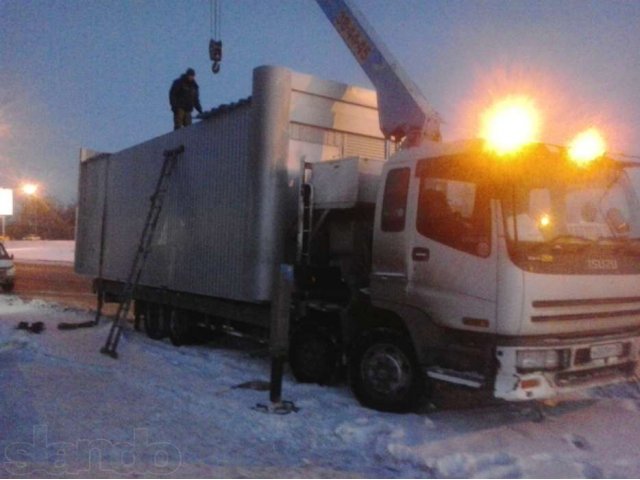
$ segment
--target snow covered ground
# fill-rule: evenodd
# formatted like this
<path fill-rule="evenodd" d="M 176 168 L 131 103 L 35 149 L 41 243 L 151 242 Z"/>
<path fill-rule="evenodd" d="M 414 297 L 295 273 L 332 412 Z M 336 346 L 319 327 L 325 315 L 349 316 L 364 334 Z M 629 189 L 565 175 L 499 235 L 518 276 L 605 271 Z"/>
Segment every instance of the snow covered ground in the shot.
<path fill-rule="evenodd" d="M 93 329 L 62 331 L 55 329 L 60 321 L 85 321 L 93 318 L 89 312 L 71 310 L 39 301 L 25 302 L 12 295 L 1 295 L 0 308 L 0 477 L 66 476 L 79 477 L 139 476 L 276 477 L 340 476 L 397 477 L 640 477 L 640 393 L 635 384 L 604 389 L 544 410 L 541 417 L 532 407 L 500 404 L 461 410 L 445 410 L 406 415 L 384 414 L 361 408 L 346 387 L 325 387 L 296 384 L 288 375 L 285 380 L 284 395 L 301 409 L 286 416 L 268 415 L 251 409 L 257 403 L 267 401 L 267 392 L 240 387 L 248 382 L 255 386 L 268 379 L 268 362 L 258 344 L 224 338 L 208 345 L 176 348 L 165 342 L 152 341 L 138 332 L 127 331 L 119 350 L 118 361 L 97 353 L 107 334 L 108 324 Z M 44 321 L 47 330 L 38 335 L 14 329 L 19 321 Z"/>
<path fill-rule="evenodd" d="M 266 403 L 268 392 L 243 387 L 264 385 L 269 377 L 269 362 L 261 345 L 225 337 L 207 345 L 176 348 L 167 342 L 151 341 L 142 334 L 128 330 L 119 349 L 120 359 L 114 360 L 97 353 L 107 337 L 108 323 L 91 330 L 59 331 L 56 324 L 92 320 L 93 314 L 39 301 L 24 301 L 13 295 L 0 295 L 0 477 L 121 477 L 221 477 L 507 477 L 640 477 L 640 390 L 637 385 L 624 385 L 598 390 L 541 412 L 529 405 L 503 404 L 479 405 L 475 408 L 436 411 L 428 408 L 421 414 L 399 415 L 379 413 L 360 407 L 346 386 L 328 387 L 297 384 L 287 375 L 283 394 L 301 409 L 287 416 L 267 415 L 252 409 L 258 403 Z M 35 242 L 9 242 L 8 247 L 19 261 L 73 262 L 73 242 Z M 38 335 L 14 328 L 20 322 L 44 322 L 46 330 Z"/>
<path fill-rule="evenodd" d="M 74 259 L 75 241 L 69 240 L 54 241 L 40 240 L 34 241 L 16 240 L 12 240 L 4 243 L 9 253 L 14 255 L 16 261 L 21 262 L 25 261 L 38 262 L 73 263 Z"/>

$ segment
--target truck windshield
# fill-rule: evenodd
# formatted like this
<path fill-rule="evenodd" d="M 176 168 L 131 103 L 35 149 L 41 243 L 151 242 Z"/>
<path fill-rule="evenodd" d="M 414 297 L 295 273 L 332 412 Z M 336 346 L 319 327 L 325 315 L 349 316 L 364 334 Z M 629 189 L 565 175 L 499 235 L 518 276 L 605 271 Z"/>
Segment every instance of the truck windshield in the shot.
<path fill-rule="evenodd" d="M 580 177 L 556 179 L 551 177 L 512 184 L 511 188 L 505 189 L 504 210 L 506 232 L 511 244 L 521 247 L 546 245 L 562 251 L 562 245 L 614 245 L 640 239 L 640 211 L 637 199 L 628 177 L 624 170 L 615 168 L 608 168 L 601 172 Z"/>

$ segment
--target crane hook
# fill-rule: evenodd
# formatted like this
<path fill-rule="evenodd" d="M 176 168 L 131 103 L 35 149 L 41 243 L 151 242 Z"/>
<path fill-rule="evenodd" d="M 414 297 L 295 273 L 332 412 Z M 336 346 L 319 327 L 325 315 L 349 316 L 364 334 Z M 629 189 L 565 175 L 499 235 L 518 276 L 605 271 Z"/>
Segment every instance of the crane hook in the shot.
<path fill-rule="evenodd" d="M 210 0 L 210 5 L 211 23 L 210 27 L 211 31 L 211 37 L 209 44 L 209 55 L 212 62 L 212 70 L 213 74 L 217 74 L 220 70 L 220 63 L 222 59 L 221 21 L 221 6 L 218 0 Z M 219 40 L 214 40 L 215 37 Z"/>
<path fill-rule="evenodd" d="M 220 70 L 220 63 L 222 59 L 222 41 L 218 40 L 211 39 L 209 43 L 209 54 L 210 58 L 213 63 L 212 68 L 212 73 L 217 74 Z"/>

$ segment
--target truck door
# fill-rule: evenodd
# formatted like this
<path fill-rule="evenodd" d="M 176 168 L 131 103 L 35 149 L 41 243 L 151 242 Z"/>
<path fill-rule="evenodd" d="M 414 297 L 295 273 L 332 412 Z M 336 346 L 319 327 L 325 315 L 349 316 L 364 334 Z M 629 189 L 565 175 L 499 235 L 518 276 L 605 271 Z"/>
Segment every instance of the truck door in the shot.
<path fill-rule="evenodd" d="M 407 303 L 427 312 L 436 323 L 452 328 L 490 332 L 496 330 L 496 278 L 497 266 L 496 241 L 492 226 L 491 196 L 489 185 L 482 180 L 482 173 L 470 168 L 463 158 L 426 159 L 418 163 L 415 188 L 412 192 L 412 201 L 409 209 L 413 220 L 410 226 L 412 236 L 409 244 Z"/>
<path fill-rule="evenodd" d="M 374 231 L 373 254 L 371 282 L 372 295 L 379 300 L 401 303 L 406 302 L 407 269 L 406 252 L 407 236 L 411 229 L 407 221 L 407 207 L 410 181 L 411 177 L 411 168 L 406 166 L 393 166 L 383 178 L 383 187 L 377 203 L 381 207 L 376 210 Z"/>

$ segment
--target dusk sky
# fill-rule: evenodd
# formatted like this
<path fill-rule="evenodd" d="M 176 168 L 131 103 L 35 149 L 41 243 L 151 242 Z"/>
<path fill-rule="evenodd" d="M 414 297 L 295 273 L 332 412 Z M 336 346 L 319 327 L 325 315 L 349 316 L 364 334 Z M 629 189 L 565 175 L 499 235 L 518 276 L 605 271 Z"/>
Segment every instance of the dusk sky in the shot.
<path fill-rule="evenodd" d="M 222 8 L 221 30 L 224 52 L 221 73 L 212 75 L 207 47 L 210 36 L 210 0 L 106 1 L 0 0 L 0 187 L 15 187 L 25 178 L 43 184 L 44 192 L 66 202 L 76 200 L 79 147 L 114 152 L 172 130 L 172 120 L 167 93 L 172 80 L 189 67 L 195 68 L 205 110 L 250 95 L 252 68 L 268 63 L 333 80 L 369 87 L 370 83 L 313 0 L 220 0 Z M 477 136 L 477 113 L 494 99 L 507 93 L 531 95 L 541 111 L 544 123 L 541 140 L 564 144 L 576 131 L 592 126 L 602 128 L 611 151 L 640 155 L 640 1 L 548 1 L 354 0 L 445 122 L 444 137 L 448 140 Z"/>

